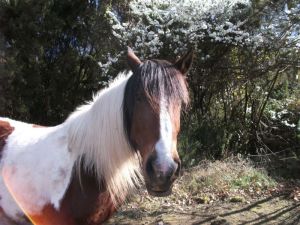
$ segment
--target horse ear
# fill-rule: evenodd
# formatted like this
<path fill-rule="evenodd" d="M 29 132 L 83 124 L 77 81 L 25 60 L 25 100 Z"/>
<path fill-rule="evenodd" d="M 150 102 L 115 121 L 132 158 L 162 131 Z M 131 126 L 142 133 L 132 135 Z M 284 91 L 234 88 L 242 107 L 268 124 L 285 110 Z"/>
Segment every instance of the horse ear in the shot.
<path fill-rule="evenodd" d="M 174 64 L 177 69 L 183 74 L 187 74 L 187 73 L 191 67 L 193 60 L 194 56 L 194 52 L 192 48 L 191 50 L 190 50 L 183 56 L 176 61 L 175 64 Z"/>
<path fill-rule="evenodd" d="M 134 54 L 133 50 L 129 47 L 128 46 L 127 53 L 127 60 L 130 67 L 133 72 L 141 63 L 142 63 L 140 59 Z"/>

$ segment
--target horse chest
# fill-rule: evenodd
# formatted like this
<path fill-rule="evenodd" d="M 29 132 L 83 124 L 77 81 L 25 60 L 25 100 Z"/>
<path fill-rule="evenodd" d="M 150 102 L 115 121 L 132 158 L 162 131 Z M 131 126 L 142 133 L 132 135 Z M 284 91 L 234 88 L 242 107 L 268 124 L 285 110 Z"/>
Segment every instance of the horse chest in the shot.
<path fill-rule="evenodd" d="M 108 219 L 116 210 L 108 192 L 103 188 L 101 186 L 94 177 L 86 173 L 82 173 L 81 178 L 77 176 L 73 176 L 72 180 L 64 198 L 62 204 L 62 209 L 68 212 L 72 218 L 74 218 L 76 224 L 82 224 L 89 225 L 100 224 Z"/>

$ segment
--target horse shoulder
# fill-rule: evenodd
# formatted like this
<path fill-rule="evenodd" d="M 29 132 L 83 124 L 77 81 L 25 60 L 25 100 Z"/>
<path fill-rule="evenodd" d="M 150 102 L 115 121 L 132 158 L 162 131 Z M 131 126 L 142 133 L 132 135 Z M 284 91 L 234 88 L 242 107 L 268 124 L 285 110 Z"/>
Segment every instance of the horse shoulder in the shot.
<path fill-rule="evenodd" d="M 11 192 L 18 203 L 29 215 L 39 215 L 44 210 L 50 214 L 60 208 L 60 204 L 70 183 L 75 158 L 68 149 L 67 136 L 64 128 L 60 126 L 47 128 L 35 128 L 31 125 L 15 121 L 14 132 L 7 138 L 7 142 L 4 148 L 5 153 L 1 163 L 1 173 L 4 181 L 9 190 L 2 191 L 1 195 L 7 195 Z M 2 206 L 4 211 L 10 206 Z M 10 215 L 16 218 L 16 215 Z"/>

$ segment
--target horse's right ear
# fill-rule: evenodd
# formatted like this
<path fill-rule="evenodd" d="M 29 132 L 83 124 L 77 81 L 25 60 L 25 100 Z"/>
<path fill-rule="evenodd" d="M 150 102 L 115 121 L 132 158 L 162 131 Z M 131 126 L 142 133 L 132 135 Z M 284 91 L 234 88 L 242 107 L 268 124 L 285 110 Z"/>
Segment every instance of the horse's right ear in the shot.
<path fill-rule="evenodd" d="M 187 74 L 187 73 L 191 67 L 193 60 L 194 56 L 194 52 L 192 48 L 191 50 L 190 50 L 183 56 L 178 60 L 175 63 L 175 67 L 183 74 Z"/>
<path fill-rule="evenodd" d="M 128 46 L 127 53 L 127 60 L 130 67 L 133 72 L 141 63 L 142 63 L 140 59 L 134 54 L 133 50 L 129 47 Z"/>

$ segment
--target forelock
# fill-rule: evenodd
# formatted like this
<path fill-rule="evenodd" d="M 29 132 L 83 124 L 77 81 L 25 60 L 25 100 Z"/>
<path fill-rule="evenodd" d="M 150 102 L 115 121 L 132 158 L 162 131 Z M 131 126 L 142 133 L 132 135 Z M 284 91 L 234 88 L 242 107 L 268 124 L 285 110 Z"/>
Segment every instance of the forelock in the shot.
<path fill-rule="evenodd" d="M 136 76 L 137 81 L 137 85 L 140 90 L 136 90 L 147 97 L 146 98 L 152 106 L 154 110 L 158 110 L 162 98 L 167 105 L 172 103 L 179 104 L 183 103 L 184 105 L 188 104 L 189 99 L 185 80 L 182 74 L 176 69 L 174 65 L 167 61 L 163 60 L 147 60 L 136 70 L 134 76 Z"/>

